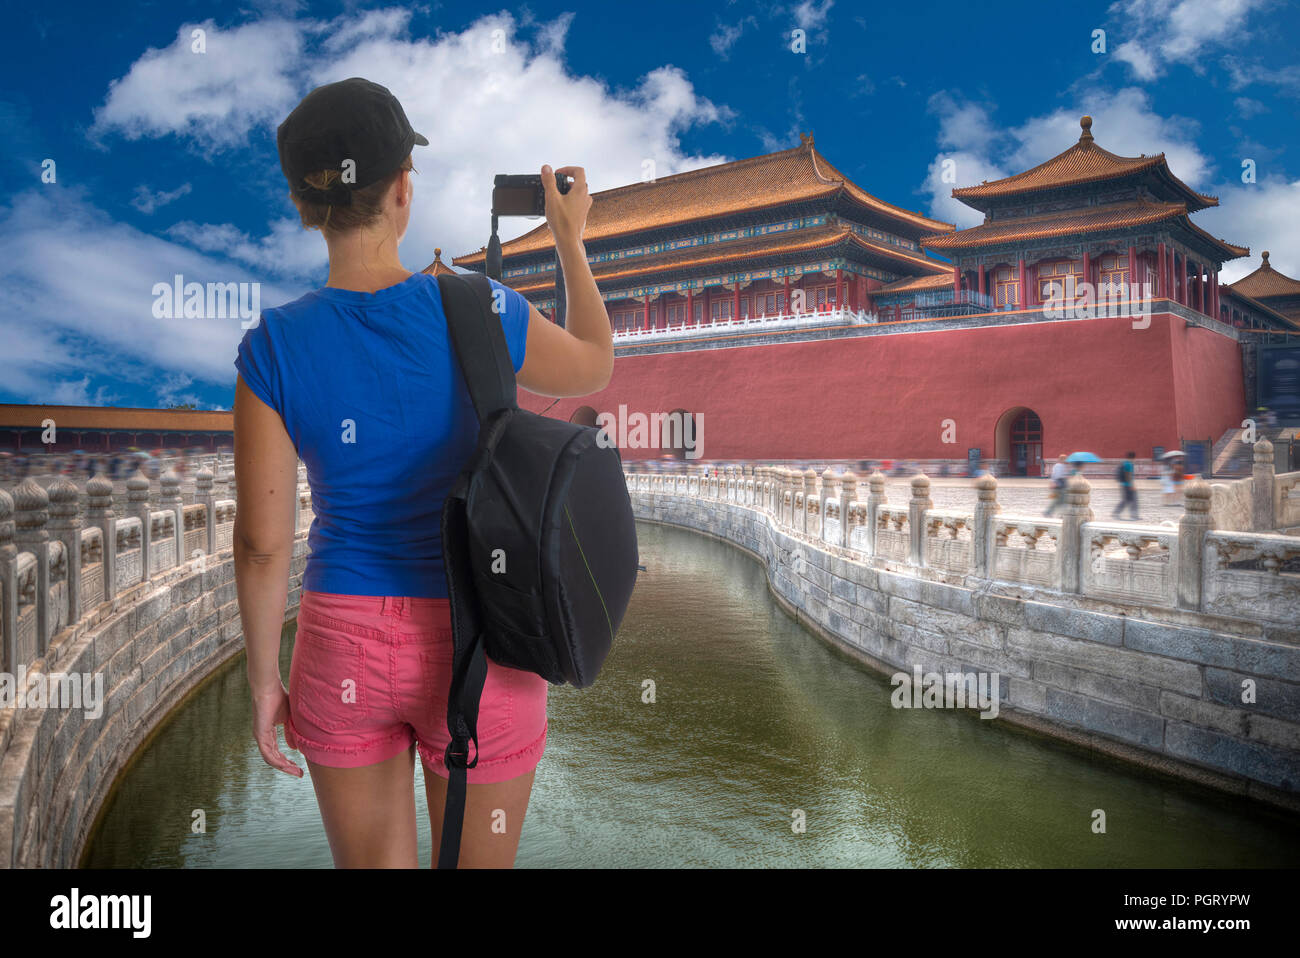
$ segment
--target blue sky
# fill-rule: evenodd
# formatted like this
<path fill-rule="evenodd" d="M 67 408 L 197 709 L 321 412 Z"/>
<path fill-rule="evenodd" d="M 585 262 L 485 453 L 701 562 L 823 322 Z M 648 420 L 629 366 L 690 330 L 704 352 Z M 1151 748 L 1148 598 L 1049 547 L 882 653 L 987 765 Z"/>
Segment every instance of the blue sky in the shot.
<path fill-rule="evenodd" d="M 440 245 L 446 260 L 484 244 L 492 173 L 535 171 L 543 162 L 585 165 L 593 191 L 638 181 L 649 158 L 658 176 L 793 146 L 810 129 L 821 151 L 862 187 L 891 202 L 966 226 L 981 218 L 953 201 L 938 175 L 944 159 L 955 159 L 959 186 L 1014 173 L 1062 151 L 1077 139 L 1079 114 L 1091 113 L 1098 144 L 1126 156 L 1166 151 L 1174 173 L 1223 204 L 1194 218 L 1213 234 L 1252 248 L 1252 256 L 1224 267 L 1228 282 L 1255 268 L 1264 248 L 1277 268 L 1300 277 L 1300 8 L 1294 0 L 1123 0 L 1117 3 L 804 3 L 533 3 L 515 6 L 478 5 L 139 3 L 120 8 L 88 3 L 13 6 L 0 46 L 3 194 L 0 198 L 0 402 L 231 406 L 241 320 L 155 316 L 153 286 L 180 273 L 186 281 L 258 283 L 263 307 L 291 300 L 326 280 L 324 240 L 298 227 L 278 165 L 274 129 L 303 94 L 320 83 L 360 74 L 390 87 L 431 146 L 416 149 L 416 202 L 401 254 L 408 269 L 423 269 Z M 806 31 L 806 52 L 790 50 L 794 29 Z M 505 239 L 537 224 L 519 219 L 502 232 Z M 1255 183 L 1242 183 L 1242 161 L 1254 161 Z M 203 30 L 204 53 L 194 52 L 193 31 Z"/>

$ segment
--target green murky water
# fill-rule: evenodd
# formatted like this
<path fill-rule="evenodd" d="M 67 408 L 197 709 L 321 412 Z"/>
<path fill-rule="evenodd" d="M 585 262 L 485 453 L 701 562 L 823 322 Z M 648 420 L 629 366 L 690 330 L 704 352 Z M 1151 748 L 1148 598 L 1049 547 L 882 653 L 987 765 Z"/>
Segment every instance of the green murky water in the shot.
<path fill-rule="evenodd" d="M 587 690 L 551 687 L 548 749 L 539 766 L 517 862 L 520 867 L 650 866 L 1149 867 L 1300 865 L 1300 819 L 1100 758 L 958 712 L 892 709 L 888 681 L 842 658 L 792 621 L 771 599 L 759 564 L 725 544 L 661 526 L 639 524 L 643 571 L 617 643 L 596 686 Z M 86 857 L 92 867 L 330 867 L 332 862 L 310 782 L 275 773 L 262 762 L 250 736 L 249 701 L 241 655 L 195 696 L 147 746 L 115 792 Z M 428 863 L 431 846 L 423 799 L 423 771 L 416 765 L 421 862 Z M 1106 810 L 1107 834 L 1092 833 L 1092 810 Z M 206 814 L 206 833 L 190 831 L 195 809 Z M 655 682 L 656 702 L 642 702 L 645 679 Z M 282 672 L 288 673 L 292 626 L 283 645 Z M 794 832 L 795 809 L 806 815 L 806 832 Z"/>

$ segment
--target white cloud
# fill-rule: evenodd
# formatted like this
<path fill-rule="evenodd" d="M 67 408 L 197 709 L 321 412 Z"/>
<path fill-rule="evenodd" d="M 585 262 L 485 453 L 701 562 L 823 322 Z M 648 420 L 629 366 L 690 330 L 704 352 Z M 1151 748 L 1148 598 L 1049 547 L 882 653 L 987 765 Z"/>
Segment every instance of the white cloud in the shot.
<path fill-rule="evenodd" d="M 1134 156 L 1164 152 L 1173 173 L 1193 188 L 1205 191 L 1211 163 L 1192 140 L 1197 128 L 1195 122 L 1176 117 L 1163 117 L 1153 112 L 1146 92 L 1132 87 L 1114 91 L 1080 91 L 1075 106 L 1028 119 L 1016 128 L 1004 129 L 993 120 L 988 107 L 963 101 L 943 92 L 931 98 L 930 108 L 939 118 L 938 145 L 942 148 L 930 166 L 923 190 L 931 196 L 930 214 L 964 228 L 982 222 L 984 215 L 951 198 L 951 190 L 1025 171 L 1066 150 L 1079 139 L 1081 114 L 1093 116 L 1092 132 L 1098 145 L 1121 155 Z M 944 159 L 955 160 L 956 183 L 942 182 Z"/>
<path fill-rule="evenodd" d="M 115 222 L 77 190 L 50 186 L 32 188 L 13 197 L 8 207 L 0 207 L 0 340 L 7 345 L 0 357 L 0 379 L 6 393 L 31 403 L 73 399 L 95 402 L 105 395 L 106 386 L 88 397 L 89 369 L 123 384 L 145 385 L 166 394 L 168 373 L 182 374 L 197 382 L 231 385 L 234 379 L 233 362 L 242 332 L 238 319 L 161 319 L 153 316 L 153 284 L 172 282 L 175 274 L 196 282 L 261 282 L 261 304 L 267 306 L 295 299 L 303 290 L 266 282 L 266 276 Z"/>
<path fill-rule="evenodd" d="M 178 137 L 200 152 L 246 150 L 252 133 L 271 134 L 304 93 L 320 83 L 363 75 L 389 86 L 431 146 L 415 148 L 415 206 L 401 253 L 408 269 L 422 269 L 441 245 L 444 261 L 485 244 L 493 172 L 535 172 L 544 163 L 585 165 L 592 191 L 639 181 L 647 159 L 658 177 L 723 161 L 728 157 L 686 153 L 679 144 L 683 129 L 732 119 L 730 111 L 698 95 L 685 72 L 669 65 L 650 71 L 630 90 L 569 72 L 563 53 L 570 15 L 537 26 L 529 41 L 506 13 L 484 17 L 461 32 L 414 40 L 407 38 L 408 12 L 381 9 L 325 22 L 264 19 L 222 31 L 210 21 L 182 26 L 170 47 L 146 51 L 108 90 L 90 133 L 102 148 L 111 149 L 115 140 Z M 326 249 L 320 234 L 303 230 L 281 180 L 268 195 L 264 224 L 181 221 L 155 236 L 114 221 L 79 191 L 50 186 L 16 194 L 0 214 L 0 383 L 16 400 L 97 402 L 107 387 L 93 389 L 89 369 L 124 385 L 149 386 L 159 402 L 193 402 L 201 384 L 233 385 L 235 348 L 243 332 L 238 321 L 153 318 L 153 285 L 179 275 L 197 282 L 261 282 L 261 306 L 284 304 L 325 279 Z M 138 209 L 155 211 L 169 195 L 144 188 L 136 194 Z M 503 240 L 528 231 L 539 221 L 503 220 Z M 190 52 L 190 30 L 207 29 L 207 54 Z M 247 162 L 275 169 L 279 160 L 273 155 L 247 157 Z"/>
<path fill-rule="evenodd" d="M 746 16 L 733 25 L 729 24 L 718 23 L 714 33 L 710 37 L 710 44 L 715 53 L 723 59 L 727 59 L 731 48 L 737 43 L 747 27 L 757 27 L 757 20 L 752 16 Z"/>
<path fill-rule="evenodd" d="M 192 188 L 190 183 L 185 183 L 171 191 L 154 191 L 143 185 L 137 185 L 136 190 L 136 195 L 131 201 L 132 206 L 148 216 L 161 207 L 169 204 L 179 198 L 190 193 Z"/>
<path fill-rule="evenodd" d="M 1260 266 L 1260 251 L 1270 250 L 1270 264 L 1290 276 L 1300 278 L 1300 243 L 1297 239 L 1295 223 L 1300 222 L 1300 181 L 1277 177 L 1250 184 L 1228 182 L 1220 184 L 1211 191 L 1220 196 L 1220 206 L 1196 213 L 1193 218 L 1197 225 L 1216 236 L 1235 244 L 1250 246 L 1251 256 L 1225 263 L 1221 274 L 1223 283 L 1233 282 Z"/>
<path fill-rule="evenodd" d="M 793 10 L 794 19 L 798 27 L 808 31 L 821 29 L 825 25 L 834 0 L 827 0 L 819 6 L 814 0 L 803 0 Z"/>
<path fill-rule="evenodd" d="M 242 146 L 251 127 L 268 125 L 274 128 L 301 95 L 293 75 L 304 46 L 304 25 L 281 20 L 261 20 L 223 31 L 209 20 L 181 25 L 171 46 L 146 51 L 122 78 L 112 81 L 104 103 L 95 110 L 91 136 L 102 144 L 111 133 L 133 139 L 174 134 L 191 139 L 204 149 L 236 148 Z M 195 52 L 192 32 L 204 30 L 206 52 Z"/>
<path fill-rule="evenodd" d="M 1112 31 L 1131 37 L 1115 49 L 1113 55 L 1128 65 L 1136 78 L 1145 82 L 1160 77 L 1170 63 L 1181 63 L 1200 73 L 1207 52 L 1220 48 L 1235 49 L 1243 43 L 1248 33 L 1247 22 L 1253 12 L 1269 4 L 1270 0 L 1121 0 L 1108 7 L 1113 22 L 1123 28 Z"/>

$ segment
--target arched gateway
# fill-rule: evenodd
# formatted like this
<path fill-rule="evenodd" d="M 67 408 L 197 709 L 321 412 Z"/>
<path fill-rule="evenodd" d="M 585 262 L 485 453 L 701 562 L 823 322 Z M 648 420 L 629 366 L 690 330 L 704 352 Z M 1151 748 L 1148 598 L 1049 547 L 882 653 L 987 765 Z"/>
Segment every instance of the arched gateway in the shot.
<path fill-rule="evenodd" d="M 996 429 L 995 444 L 996 458 L 1007 460 L 1009 474 L 1015 476 L 1042 476 L 1043 438 L 1043 427 L 1039 415 L 1027 407 L 1019 406 L 1007 410 L 999 419 Z"/>

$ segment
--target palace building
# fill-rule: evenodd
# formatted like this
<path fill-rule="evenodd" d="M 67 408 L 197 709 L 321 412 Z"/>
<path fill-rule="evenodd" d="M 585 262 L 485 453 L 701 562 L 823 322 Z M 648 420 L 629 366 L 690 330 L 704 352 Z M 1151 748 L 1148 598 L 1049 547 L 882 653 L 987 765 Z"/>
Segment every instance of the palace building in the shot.
<path fill-rule="evenodd" d="M 1099 147 L 1086 116 L 1077 142 L 1037 167 L 1004 179 L 953 189 L 953 196 L 985 215 L 983 224 L 963 230 L 881 200 L 849 180 L 818 151 L 810 134 L 792 149 L 595 193 L 583 238 L 614 329 L 616 361 L 610 385 L 588 398 L 551 400 L 521 392 L 522 406 L 587 423 L 600 414 L 679 414 L 699 423 L 703 459 L 991 459 L 1002 472 L 1034 475 L 1059 453 L 1085 449 L 1116 460 L 1132 449 L 1143 459 L 1183 445 L 1204 456 L 1255 407 L 1252 389 L 1259 335 L 1293 344 L 1300 329 L 1300 283 L 1263 267 L 1232 286 L 1219 286 L 1219 269 L 1250 250 L 1207 233 L 1192 220 L 1195 213 L 1219 202 L 1179 181 L 1162 154 L 1126 158 Z M 555 258 L 545 223 L 502 247 L 502 278 L 545 313 L 554 308 Z M 665 428 L 663 441 L 621 451 L 627 460 L 683 454 L 682 442 Z M 485 249 L 453 259 L 456 266 L 483 271 Z"/>

